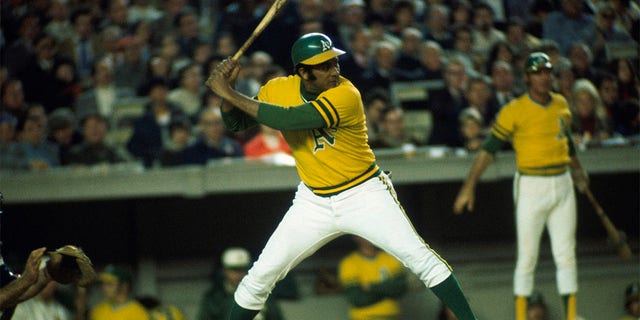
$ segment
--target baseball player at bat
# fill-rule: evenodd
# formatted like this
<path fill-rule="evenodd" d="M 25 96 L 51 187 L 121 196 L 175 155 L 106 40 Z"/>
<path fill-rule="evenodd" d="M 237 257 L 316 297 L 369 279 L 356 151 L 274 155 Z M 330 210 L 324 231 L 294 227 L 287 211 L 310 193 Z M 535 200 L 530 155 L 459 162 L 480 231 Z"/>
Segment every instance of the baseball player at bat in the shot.
<path fill-rule="evenodd" d="M 486 138 L 454 203 L 454 212 L 459 215 L 465 210 L 473 210 L 475 199 L 475 188 L 480 177 L 493 160 L 495 152 L 510 140 L 516 154 L 517 166 L 513 186 L 517 240 L 517 262 L 515 267 L 513 288 L 515 296 L 516 320 L 526 320 L 527 298 L 532 294 L 534 287 L 534 276 L 539 250 L 539 244 L 545 225 L 549 233 L 556 270 L 557 289 L 565 304 L 565 319 L 572 320 L 576 319 L 577 268 L 576 253 L 576 202 L 573 184 L 582 192 L 588 188 L 588 179 L 576 154 L 569 130 L 571 112 L 564 97 L 552 92 L 552 65 L 548 56 L 540 52 L 534 52 L 527 57 L 525 79 L 529 91 L 505 106 L 498 114 L 490 135 Z"/>
<path fill-rule="evenodd" d="M 261 123 L 276 129 L 281 130 L 292 151 L 301 180 L 291 206 L 268 241 L 258 259 L 253 265 L 236 290 L 230 318 L 234 320 L 253 318 L 263 306 L 274 285 L 299 263 L 330 241 L 346 234 L 353 234 L 366 239 L 398 259 L 420 278 L 461 320 L 476 319 L 455 277 L 446 261 L 430 248 L 415 230 L 399 202 L 390 179 L 377 165 L 372 151 L 368 144 L 363 104 L 360 93 L 350 81 L 340 75 L 338 57 L 346 52 L 333 46 L 331 39 L 320 33 L 310 33 L 299 38 L 292 46 L 293 75 L 273 79 L 261 88 L 256 98 L 249 98 L 235 91 L 233 87 L 239 64 L 234 59 L 226 59 L 212 71 L 206 85 L 224 100 L 221 107 L 225 125 L 232 130 L 243 130 Z"/>

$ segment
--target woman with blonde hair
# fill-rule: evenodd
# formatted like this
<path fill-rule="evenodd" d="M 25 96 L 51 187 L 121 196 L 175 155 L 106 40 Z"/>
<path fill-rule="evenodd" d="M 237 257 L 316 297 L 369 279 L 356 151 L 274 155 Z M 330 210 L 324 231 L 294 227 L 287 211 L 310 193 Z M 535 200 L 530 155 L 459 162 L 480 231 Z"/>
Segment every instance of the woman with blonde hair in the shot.
<path fill-rule="evenodd" d="M 603 103 L 596 87 L 590 80 L 582 78 L 575 81 L 572 90 L 571 104 L 573 113 L 571 128 L 573 134 L 574 142 L 579 146 L 585 146 L 591 143 L 598 143 L 609 138 L 611 134 L 610 131 L 610 121 Z"/>

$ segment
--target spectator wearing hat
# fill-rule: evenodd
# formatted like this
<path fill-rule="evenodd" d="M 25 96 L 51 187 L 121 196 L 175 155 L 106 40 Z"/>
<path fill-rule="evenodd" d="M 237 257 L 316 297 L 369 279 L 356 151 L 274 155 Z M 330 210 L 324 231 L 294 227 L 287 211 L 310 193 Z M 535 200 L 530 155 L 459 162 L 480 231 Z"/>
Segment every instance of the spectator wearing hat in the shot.
<path fill-rule="evenodd" d="M 625 315 L 618 320 L 635 320 L 640 318 L 640 282 L 634 282 L 629 284 L 625 290 L 625 302 L 624 307 L 625 311 Z"/>
<path fill-rule="evenodd" d="M 197 320 L 220 319 L 228 319 L 233 301 L 233 296 L 237 287 L 246 274 L 252 262 L 251 254 L 245 249 L 240 247 L 229 247 L 222 253 L 221 262 L 222 269 L 215 273 L 211 286 L 205 293 L 201 301 Z M 274 299 L 270 297 L 267 301 L 264 308 L 256 318 L 259 319 L 269 320 L 284 319 L 281 311 L 278 305 Z"/>
<path fill-rule="evenodd" d="M 105 267 L 104 271 L 100 274 L 100 278 L 102 285 L 102 291 L 105 297 L 104 301 L 101 302 L 92 308 L 89 315 L 89 319 L 94 320 L 126 320 L 130 319 L 145 320 L 150 320 L 149 316 L 145 308 L 131 296 L 132 290 L 132 283 L 133 277 L 131 272 L 123 266 L 111 264 Z"/>
<path fill-rule="evenodd" d="M 62 165 L 66 165 L 66 159 L 68 154 L 72 147 L 79 144 L 81 142 L 82 138 L 80 134 L 76 129 L 77 125 L 75 115 L 71 109 L 67 108 L 61 108 L 53 111 L 48 117 L 49 131 L 47 139 L 58 146 L 60 160 Z"/>

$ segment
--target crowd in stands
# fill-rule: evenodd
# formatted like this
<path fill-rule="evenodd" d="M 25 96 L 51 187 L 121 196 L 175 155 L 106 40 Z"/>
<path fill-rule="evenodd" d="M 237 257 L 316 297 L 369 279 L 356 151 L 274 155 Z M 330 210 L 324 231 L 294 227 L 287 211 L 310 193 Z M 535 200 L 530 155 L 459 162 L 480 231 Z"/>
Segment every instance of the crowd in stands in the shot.
<path fill-rule="evenodd" d="M 574 114 L 572 128 L 576 144 L 585 147 L 615 138 L 634 139 L 640 132 L 638 53 L 640 10 L 637 2 L 626 0 L 509 0 L 503 1 L 443 0 L 291 0 L 240 60 L 242 68 L 236 87 L 247 96 L 255 96 L 261 85 L 275 77 L 291 74 L 290 47 L 297 37 L 308 32 L 322 32 L 333 38 L 335 46 L 349 52 L 340 59 L 341 73 L 358 87 L 365 103 L 370 142 L 374 148 L 438 145 L 476 150 L 503 105 L 524 92 L 523 63 L 529 53 L 542 50 L 552 58 L 556 80 L 555 90 L 567 98 Z M 273 1 L 265 0 L 208 1 L 188 0 L 112 0 L 94 1 L 48 0 L 44 1 L 2 1 L 0 43 L 0 169 L 45 170 L 56 167 L 139 161 L 147 167 L 205 163 L 211 159 L 230 157 L 257 158 L 279 152 L 290 152 L 275 133 L 259 127 L 241 135 L 224 130 L 218 107 L 220 100 L 203 85 L 210 71 L 220 60 L 231 55 L 247 39 Z M 420 98 L 407 101 L 398 98 L 397 85 L 427 83 Z M 424 118 L 413 115 L 428 112 L 431 125 L 404 128 L 403 121 Z M 259 135 L 261 142 L 251 140 Z"/>

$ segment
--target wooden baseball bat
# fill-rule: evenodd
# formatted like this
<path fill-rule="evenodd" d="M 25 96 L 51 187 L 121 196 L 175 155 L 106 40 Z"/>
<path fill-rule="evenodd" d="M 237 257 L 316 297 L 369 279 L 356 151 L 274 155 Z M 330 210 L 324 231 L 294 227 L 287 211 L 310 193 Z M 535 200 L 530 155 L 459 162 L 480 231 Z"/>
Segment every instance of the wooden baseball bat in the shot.
<path fill-rule="evenodd" d="M 625 259 L 632 258 L 633 254 L 621 231 L 617 229 L 606 214 L 601 206 L 595 198 L 590 189 L 586 188 L 585 193 L 586 195 L 600 219 L 603 225 L 607 232 L 610 241 L 616 246 L 619 256 Z"/>
<path fill-rule="evenodd" d="M 254 41 L 262 32 L 266 27 L 273 19 L 277 13 L 283 6 L 286 2 L 286 0 L 275 0 L 260 22 L 253 31 L 250 36 L 232 57 L 234 60 L 238 60 L 244 53 Z"/>

